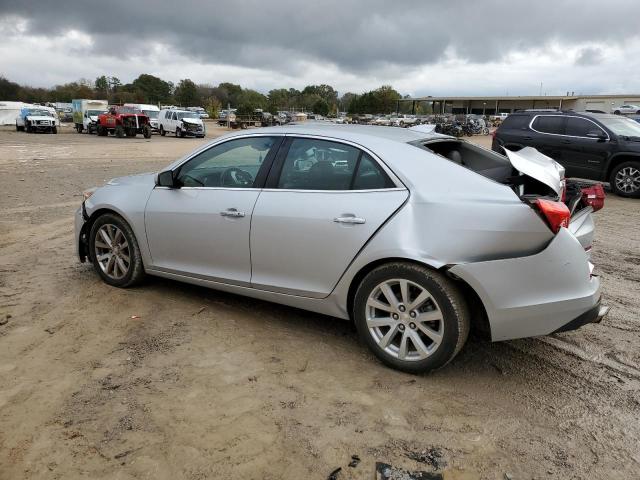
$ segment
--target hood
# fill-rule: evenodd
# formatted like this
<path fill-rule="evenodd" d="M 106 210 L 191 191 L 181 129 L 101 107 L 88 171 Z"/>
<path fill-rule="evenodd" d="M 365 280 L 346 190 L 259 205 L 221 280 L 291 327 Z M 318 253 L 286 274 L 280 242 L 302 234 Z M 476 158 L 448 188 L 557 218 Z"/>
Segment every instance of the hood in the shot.
<path fill-rule="evenodd" d="M 414 131 L 422 133 L 435 133 L 436 124 L 422 124 L 420 125 L 414 126 L 409 128 L 410 131 Z"/>
<path fill-rule="evenodd" d="M 53 117 L 48 116 L 32 115 L 27 115 L 26 118 L 31 121 L 40 121 L 45 120 L 54 121 L 57 120 Z"/>
<path fill-rule="evenodd" d="M 202 121 L 201 119 L 191 118 L 184 118 L 183 117 L 182 122 L 197 125 L 202 125 Z"/>
<path fill-rule="evenodd" d="M 137 186 L 155 186 L 155 180 L 157 173 L 155 172 L 146 173 L 114 178 L 107 183 L 107 185 L 112 186 L 128 186 L 132 185 Z"/>
<path fill-rule="evenodd" d="M 541 182 L 549 187 L 560 197 L 562 192 L 565 169 L 558 163 L 549 157 L 544 155 L 534 148 L 530 147 L 526 147 L 516 152 L 504 149 L 507 156 L 514 168 L 523 174 L 533 178 Z"/>

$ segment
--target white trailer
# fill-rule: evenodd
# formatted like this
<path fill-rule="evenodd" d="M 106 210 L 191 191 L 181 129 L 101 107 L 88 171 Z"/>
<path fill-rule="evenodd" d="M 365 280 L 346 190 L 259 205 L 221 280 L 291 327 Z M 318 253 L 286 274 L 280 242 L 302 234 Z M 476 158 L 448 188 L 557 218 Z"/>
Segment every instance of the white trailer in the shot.
<path fill-rule="evenodd" d="M 97 130 L 98 115 L 99 115 L 108 111 L 108 101 L 106 100 L 78 99 L 72 99 L 73 119 L 77 132 L 81 133 L 85 130 L 89 133 L 95 133 Z"/>

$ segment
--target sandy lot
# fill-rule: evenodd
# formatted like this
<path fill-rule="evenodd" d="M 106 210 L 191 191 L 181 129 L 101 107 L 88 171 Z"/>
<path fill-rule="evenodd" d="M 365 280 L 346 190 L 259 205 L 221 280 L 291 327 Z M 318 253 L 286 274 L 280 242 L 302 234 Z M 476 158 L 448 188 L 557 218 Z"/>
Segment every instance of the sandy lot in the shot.
<path fill-rule="evenodd" d="M 346 322 L 272 304 L 159 279 L 149 279 L 142 287 L 126 291 L 104 285 L 90 267 L 74 258 L 72 214 L 81 201 L 80 191 L 116 176 L 156 170 L 199 145 L 203 140 L 154 137 L 150 140 L 105 138 L 72 133 L 45 135 L 19 133 L 0 128 L 0 410 L 0 479 L 325 479 L 334 468 L 342 467 L 339 479 L 372 479 L 376 460 L 413 470 L 435 471 L 431 465 L 416 460 L 413 454 L 440 448 L 439 470 L 446 479 L 628 479 L 640 477 L 640 294 L 640 202 L 608 196 L 605 210 L 598 212 L 594 262 L 603 279 L 605 302 L 613 308 L 605 322 L 556 336 L 492 344 L 473 337 L 452 364 L 430 376 L 412 377 L 385 368 L 359 343 L 353 327 Z M 363 460 L 355 468 L 346 466 L 355 453 Z"/>

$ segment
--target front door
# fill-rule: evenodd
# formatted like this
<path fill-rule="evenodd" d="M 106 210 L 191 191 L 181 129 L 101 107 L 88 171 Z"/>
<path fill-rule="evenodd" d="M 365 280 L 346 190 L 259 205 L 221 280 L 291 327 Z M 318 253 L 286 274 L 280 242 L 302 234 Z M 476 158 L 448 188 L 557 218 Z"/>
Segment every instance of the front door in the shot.
<path fill-rule="evenodd" d="M 568 117 L 565 131 L 566 141 L 563 145 L 562 162 L 566 169 L 566 177 L 591 178 L 600 178 L 608 157 L 610 148 L 610 137 L 600 126 L 590 120 L 578 117 Z"/>
<path fill-rule="evenodd" d="M 247 136 L 217 144 L 191 158 L 174 170 L 177 188 L 156 187 L 152 192 L 145 211 L 145 223 L 153 267 L 159 270 L 240 285 L 249 285 L 251 273 L 249 238 L 252 212 L 260 192 L 260 177 L 265 175 L 280 138 L 273 136 Z"/>
<path fill-rule="evenodd" d="M 303 137 L 290 139 L 273 167 L 265 189 L 258 198 L 252 219 L 251 238 L 252 276 L 251 285 L 255 288 L 317 298 L 327 297 L 352 260 L 381 225 L 401 206 L 408 196 L 407 190 L 394 182 L 373 157 L 352 145 L 320 139 Z"/>

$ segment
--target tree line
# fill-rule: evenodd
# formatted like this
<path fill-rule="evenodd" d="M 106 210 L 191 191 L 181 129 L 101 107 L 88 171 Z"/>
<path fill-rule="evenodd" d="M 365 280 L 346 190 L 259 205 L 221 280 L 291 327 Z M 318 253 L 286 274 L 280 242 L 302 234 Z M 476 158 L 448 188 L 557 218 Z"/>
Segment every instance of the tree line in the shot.
<path fill-rule="evenodd" d="M 150 74 L 142 74 L 130 83 L 123 84 L 119 78 L 111 76 L 100 76 L 93 81 L 85 79 L 48 88 L 37 88 L 19 84 L 0 76 L 0 100 L 9 101 L 21 101 L 30 103 L 69 102 L 74 98 L 105 99 L 111 104 L 136 103 L 188 106 L 202 106 L 213 116 L 217 116 L 218 112 L 228 106 L 238 109 L 240 114 L 248 114 L 259 108 L 274 113 L 281 110 L 313 112 L 324 116 L 333 115 L 340 111 L 356 114 L 369 114 L 390 113 L 396 110 L 396 101 L 403 97 L 390 86 L 386 85 L 374 90 L 357 94 L 349 91 L 340 96 L 332 86 L 324 84 L 307 86 L 301 90 L 290 88 L 272 89 L 266 94 L 233 83 L 223 82 L 216 86 L 208 84 L 197 84 L 190 79 L 181 79 L 177 85 Z"/>

